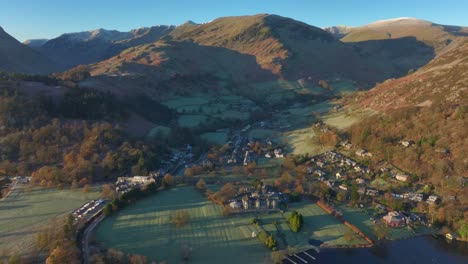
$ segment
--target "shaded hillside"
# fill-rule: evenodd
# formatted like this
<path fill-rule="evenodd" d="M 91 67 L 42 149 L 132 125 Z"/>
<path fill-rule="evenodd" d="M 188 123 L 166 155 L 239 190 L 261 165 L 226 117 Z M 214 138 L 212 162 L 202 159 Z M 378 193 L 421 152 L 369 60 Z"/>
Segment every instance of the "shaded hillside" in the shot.
<path fill-rule="evenodd" d="M 87 66 L 93 78 L 87 81 L 94 82 L 109 88 L 114 92 L 122 95 L 138 91 L 156 97 L 160 97 L 167 93 L 189 93 L 220 89 L 224 86 L 218 82 L 224 81 L 229 82 L 233 81 L 240 82 L 254 79 L 260 81 L 273 80 L 274 76 L 268 71 L 260 68 L 256 62 L 255 57 L 226 49 L 217 47 L 201 46 L 189 41 L 180 41 L 160 40 L 160 41 L 127 49 L 118 55 L 99 63 Z M 127 88 L 121 87 L 127 83 Z M 116 86 L 123 89 L 115 89 Z"/>
<path fill-rule="evenodd" d="M 53 71 L 57 69 L 53 63 L 43 55 L 36 51 L 21 43 L 7 33 L 0 27 L 0 70 L 3 71 L 13 72 L 30 73 L 47 73 Z"/>
<path fill-rule="evenodd" d="M 113 30 L 107 30 L 101 29 L 90 31 L 64 34 L 57 38 L 48 41 L 36 49 L 58 63 L 63 71 L 78 65 L 95 63 L 111 57 L 119 53 L 126 48 L 156 41 L 173 30 L 174 26 L 155 26 L 155 27 L 135 29 L 129 32 L 121 32 Z"/>
<path fill-rule="evenodd" d="M 373 40 L 378 40 L 395 39 L 407 37 L 414 37 L 418 40 L 434 48 L 437 53 L 439 53 L 452 42 L 458 38 L 464 36 L 468 36 L 468 28 L 463 27 L 440 25 L 428 21 L 411 18 L 396 18 L 398 19 L 383 20 L 359 27 L 355 27 L 348 30 L 346 35 L 340 39 L 344 42 L 359 42 Z"/>

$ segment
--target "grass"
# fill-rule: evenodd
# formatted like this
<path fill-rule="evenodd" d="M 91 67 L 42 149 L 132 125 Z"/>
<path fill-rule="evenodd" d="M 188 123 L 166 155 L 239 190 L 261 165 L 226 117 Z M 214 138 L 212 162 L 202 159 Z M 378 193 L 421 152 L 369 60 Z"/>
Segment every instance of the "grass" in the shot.
<path fill-rule="evenodd" d="M 63 215 L 79 207 L 87 201 L 99 197 L 99 192 L 97 187 L 92 191 L 88 193 L 84 193 L 79 190 L 62 190 L 37 188 L 27 191 L 25 186 L 18 185 L 6 199 L 0 203 L 0 249 L 6 249 L 15 252 L 26 253 L 32 245 L 38 230 L 52 218 Z"/>
<path fill-rule="evenodd" d="M 275 131 L 268 129 L 253 129 L 248 132 L 249 137 L 262 139 L 271 138 L 275 133 Z"/>
<path fill-rule="evenodd" d="M 171 131 L 172 130 L 168 127 L 162 126 L 156 126 L 149 131 L 147 135 L 148 138 L 154 138 L 159 135 L 163 137 L 168 137 Z"/>
<path fill-rule="evenodd" d="M 181 115 L 178 119 L 178 123 L 181 127 L 185 127 L 189 128 L 196 127 L 203 123 L 204 122 L 208 119 L 208 117 L 204 115 Z"/>
<path fill-rule="evenodd" d="M 203 197 L 192 187 L 180 187 L 157 194 L 124 209 L 116 215 L 104 220 L 96 231 L 96 240 L 108 248 L 116 248 L 125 252 L 145 255 L 153 260 L 171 263 L 181 263 L 181 250 L 185 245 L 193 249 L 191 263 L 217 263 L 221 260 L 225 263 L 270 263 L 270 251 L 255 238 L 251 238 L 251 234 L 256 228 L 248 224 L 251 215 L 240 215 L 227 218 L 222 217 L 222 208 L 214 203 Z M 175 210 L 188 210 L 191 219 L 186 226 L 179 228 L 174 227 L 169 220 L 171 213 Z"/>
<path fill-rule="evenodd" d="M 227 133 L 223 132 L 206 132 L 208 133 L 201 134 L 201 138 L 207 141 L 212 144 L 222 145 L 226 143 L 227 139 Z"/>
<path fill-rule="evenodd" d="M 335 127 L 341 130 L 345 129 L 362 120 L 376 113 L 374 110 L 366 108 L 366 109 L 357 110 L 353 111 L 353 115 L 349 114 L 345 111 L 341 111 L 336 113 L 331 113 L 327 114 L 322 118 L 325 123 L 326 124 L 330 126 Z"/>
<path fill-rule="evenodd" d="M 355 236 L 353 241 L 350 242 L 346 241 L 343 234 L 348 228 L 332 216 L 327 213 L 316 204 L 309 202 L 301 202 L 303 203 L 293 204 L 291 210 L 295 210 L 303 215 L 304 223 L 304 228 L 298 233 L 308 238 L 319 240 L 331 246 L 360 244 L 364 244 L 367 242 L 359 236 Z"/>
<path fill-rule="evenodd" d="M 284 133 L 283 132 L 282 141 L 287 143 L 290 147 L 290 151 L 295 155 L 308 153 L 312 155 L 316 155 L 325 152 L 331 148 L 321 146 L 316 139 L 316 135 L 312 128 L 302 128 L 304 129 L 299 129 Z"/>

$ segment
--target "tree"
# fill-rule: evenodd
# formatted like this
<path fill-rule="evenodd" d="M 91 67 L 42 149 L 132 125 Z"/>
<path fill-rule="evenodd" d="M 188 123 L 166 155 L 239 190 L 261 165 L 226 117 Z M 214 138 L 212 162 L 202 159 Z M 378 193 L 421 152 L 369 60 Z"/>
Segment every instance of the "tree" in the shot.
<path fill-rule="evenodd" d="M 104 207 L 103 212 L 105 216 L 110 216 L 113 212 L 112 205 L 109 203 Z"/>
<path fill-rule="evenodd" d="M 351 193 L 350 195 L 352 204 L 356 206 L 359 199 L 359 193 L 358 193 L 356 184 L 353 184 L 351 187 Z"/>
<path fill-rule="evenodd" d="M 174 183 L 174 176 L 170 175 L 172 174 L 167 173 L 163 178 L 163 185 L 171 187 Z"/>
<path fill-rule="evenodd" d="M 185 226 L 188 221 L 190 221 L 190 215 L 188 211 L 184 210 L 178 210 L 173 213 L 170 218 L 171 218 L 171 222 L 178 228 Z"/>
<path fill-rule="evenodd" d="M 193 177 L 194 173 L 194 170 L 191 168 L 186 168 L 184 171 L 184 176 L 188 178 L 189 178 Z"/>
<path fill-rule="evenodd" d="M 344 233 L 344 239 L 348 242 L 350 242 L 354 241 L 355 237 L 355 235 L 353 231 L 351 229 L 347 228 Z"/>
<path fill-rule="evenodd" d="M 372 230 L 374 234 L 377 238 L 378 240 L 382 240 L 388 237 L 389 232 L 389 228 L 386 223 L 382 221 L 379 221 L 372 226 Z"/>
<path fill-rule="evenodd" d="M 195 186 L 198 190 L 203 191 L 203 192 L 207 190 L 207 185 L 204 179 L 200 179 L 196 184 Z"/>
<path fill-rule="evenodd" d="M 290 227 L 293 232 L 299 232 L 303 224 L 303 218 L 302 214 L 298 213 L 297 211 L 293 211 L 291 215 L 288 218 L 288 222 Z"/>

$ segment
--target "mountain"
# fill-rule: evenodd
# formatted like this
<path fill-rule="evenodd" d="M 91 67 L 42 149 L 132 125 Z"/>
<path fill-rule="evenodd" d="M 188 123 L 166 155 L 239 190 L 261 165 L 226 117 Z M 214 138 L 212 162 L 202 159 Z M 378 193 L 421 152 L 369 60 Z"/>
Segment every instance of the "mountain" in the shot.
<path fill-rule="evenodd" d="M 48 40 L 49 39 L 29 39 L 25 41 L 24 40 L 23 44 L 28 46 L 32 48 L 36 48 L 40 47 L 45 44 Z"/>
<path fill-rule="evenodd" d="M 66 70 L 78 65 L 95 63 L 111 57 L 119 53 L 125 49 L 134 46 L 153 42 L 170 33 L 174 28 L 174 26 L 155 26 L 153 27 L 143 28 L 132 30 L 128 32 L 122 32 L 114 30 L 110 30 L 100 29 L 75 33 L 67 33 L 62 35 L 57 38 L 48 41 L 36 49 L 59 64 L 62 70 Z"/>
<path fill-rule="evenodd" d="M 8 34 L 0 26 L 0 70 L 4 71 L 26 73 L 48 73 L 57 69 L 53 63 L 47 58 L 38 52 L 23 44 Z"/>
<path fill-rule="evenodd" d="M 435 52 L 438 54 L 453 41 L 460 37 L 468 36 L 468 27 L 451 26 L 436 24 L 429 21 L 403 17 L 404 18 L 398 18 L 378 21 L 370 24 L 359 27 L 348 28 L 341 40 L 344 42 L 359 42 L 375 40 L 381 40 L 396 39 L 408 37 L 413 37 L 417 40 L 426 44 L 434 48 Z"/>
<path fill-rule="evenodd" d="M 333 26 L 324 28 L 324 30 L 328 32 L 333 35 L 336 39 L 340 39 L 348 34 L 352 29 L 352 27 L 347 26 L 343 25 L 339 25 L 337 26 Z"/>

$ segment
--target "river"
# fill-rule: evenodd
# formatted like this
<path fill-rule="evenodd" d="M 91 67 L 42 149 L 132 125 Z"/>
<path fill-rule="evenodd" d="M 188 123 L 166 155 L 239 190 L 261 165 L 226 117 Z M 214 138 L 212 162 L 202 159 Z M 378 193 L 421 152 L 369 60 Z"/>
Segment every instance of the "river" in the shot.
<path fill-rule="evenodd" d="M 458 242 L 448 242 L 442 237 L 438 239 L 428 235 L 428 237 L 421 237 L 404 240 L 393 241 L 377 246 L 370 248 L 348 249 L 324 249 L 318 254 L 316 263 L 337 263 L 341 264 L 348 263 L 357 263 L 361 264 L 374 263 L 404 264 L 408 263 L 427 264 L 457 264 L 459 263 L 468 264 L 468 243 Z"/>

